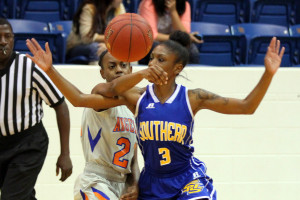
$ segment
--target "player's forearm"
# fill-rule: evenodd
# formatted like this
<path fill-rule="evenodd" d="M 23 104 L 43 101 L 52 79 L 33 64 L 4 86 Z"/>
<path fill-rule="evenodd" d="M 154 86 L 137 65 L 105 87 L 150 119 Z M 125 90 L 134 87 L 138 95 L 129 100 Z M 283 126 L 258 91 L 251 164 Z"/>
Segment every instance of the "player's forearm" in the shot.
<path fill-rule="evenodd" d="M 110 89 L 108 90 L 108 94 L 116 96 L 116 95 L 120 95 L 132 88 L 146 77 L 145 76 L 143 73 L 144 70 L 140 70 L 140 71 L 130 74 L 122 76 L 116 79 L 111 82 Z"/>
<path fill-rule="evenodd" d="M 265 95 L 272 80 L 273 76 L 273 75 L 265 71 L 262 77 L 259 82 L 256 86 L 247 97 L 246 97 L 244 101 L 245 101 L 246 111 L 244 111 L 250 114 L 254 113 L 257 108 Z"/>
<path fill-rule="evenodd" d="M 47 75 L 50 77 L 53 82 L 62 93 L 70 102 L 73 106 L 77 107 L 81 105 L 80 102 L 82 100 L 81 98 L 82 92 L 70 82 L 66 79 L 53 67 L 50 68 L 50 69 L 46 71 Z"/>
<path fill-rule="evenodd" d="M 70 156 L 69 155 L 70 151 L 69 150 L 69 142 L 70 124 L 69 111 L 66 103 L 64 102 L 54 108 L 56 112 L 57 123 L 59 131 L 60 136 L 60 140 L 61 154 Z"/>

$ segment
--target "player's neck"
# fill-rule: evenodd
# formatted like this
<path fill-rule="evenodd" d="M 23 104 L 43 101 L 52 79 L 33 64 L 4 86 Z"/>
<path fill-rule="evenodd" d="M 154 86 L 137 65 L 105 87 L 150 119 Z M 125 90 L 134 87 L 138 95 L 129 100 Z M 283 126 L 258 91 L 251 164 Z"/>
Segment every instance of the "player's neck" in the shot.
<path fill-rule="evenodd" d="M 169 82 L 165 85 L 154 85 L 154 92 L 156 96 L 159 100 L 161 103 L 165 103 L 174 92 L 176 88 L 176 83 L 172 81 L 173 82 Z"/>

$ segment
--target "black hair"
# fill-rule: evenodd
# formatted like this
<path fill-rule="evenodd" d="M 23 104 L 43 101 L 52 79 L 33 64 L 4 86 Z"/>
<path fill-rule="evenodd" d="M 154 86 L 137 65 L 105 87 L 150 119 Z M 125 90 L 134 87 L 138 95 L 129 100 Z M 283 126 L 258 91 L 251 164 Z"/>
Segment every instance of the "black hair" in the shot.
<path fill-rule="evenodd" d="M 103 58 L 108 52 L 107 48 L 106 50 L 101 53 L 99 57 L 98 65 L 103 69 L 104 68 L 103 65 Z"/>
<path fill-rule="evenodd" d="M 13 29 L 11 25 L 8 20 L 4 18 L 0 18 L 0 25 L 8 25 L 10 28 L 13 33 Z"/>
<path fill-rule="evenodd" d="M 88 36 L 92 37 L 95 33 L 103 34 L 105 30 L 106 22 L 105 15 L 106 11 L 109 6 L 113 1 L 111 0 L 83 0 L 79 7 L 78 8 L 73 18 L 73 25 L 75 28 L 75 33 L 79 35 L 80 34 L 79 30 L 80 28 L 79 19 L 80 21 L 80 16 L 82 12 L 83 7 L 87 4 L 92 4 L 94 5 L 96 9 L 93 17 L 91 30 L 89 31 Z"/>
<path fill-rule="evenodd" d="M 165 1 L 168 1 L 166 0 L 152 0 L 152 2 L 155 8 L 155 10 L 158 16 L 163 16 L 166 12 L 166 8 Z M 180 17 L 181 16 L 182 16 L 186 9 L 186 0 L 176 0 L 176 9 Z"/>
<path fill-rule="evenodd" d="M 174 31 L 169 35 L 169 39 L 175 41 L 179 43 L 183 46 L 187 48 L 189 48 L 191 44 L 191 42 L 190 35 L 187 33 L 183 31 L 177 30 L 175 31 Z"/>
<path fill-rule="evenodd" d="M 190 45 L 190 41 L 189 36 L 187 33 L 181 31 L 179 32 L 176 31 L 170 39 L 162 43 L 161 45 L 165 46 L 171 52 L 175 54 L 177 59 L 176 58 L 175 63 L 180 63 L 185 67 L 189 60 L 189 53 L 187 49 L 187 45 Z M 187 37 L 188 35 L 188 39 Z"/>

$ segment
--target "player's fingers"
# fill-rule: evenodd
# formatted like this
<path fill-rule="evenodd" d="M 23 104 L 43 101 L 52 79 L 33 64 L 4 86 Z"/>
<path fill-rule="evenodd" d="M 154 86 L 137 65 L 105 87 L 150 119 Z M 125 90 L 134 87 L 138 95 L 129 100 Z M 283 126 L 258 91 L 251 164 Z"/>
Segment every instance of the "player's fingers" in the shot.
<path fill-rule="evenodd" d="M 160 78 L 157 74 L 154 68 L 155 67 L 150 67 L 148 70 L 149 74 L 147 75 L 149 75 L 148 80 L 150 80 L 157 84 L 161 85 L 162 84 Z"/>
<path fill-rule="evenodd" d="M 27 39 L 26 41 L 26 45 L 32 54 L 36 54 L 35 53 L 37 50 L 31 41 L 32 40 Z"/>
<path fill-rule="evenodd" d="M 276 53 L 279 54 L 280 46 L 280 40 L 277 40 L 276 43 Z"/>
<path fill-rule="evenodd" d="M 281 59 L 283 56 L 285 51 L 285 47 L 282 47 L 281 52 L 280 50 L 280 55 L 279 55 Z"/>
<path fill-rule="evenodd" d="M 154 69 L 155 73 L 157 74 L 160 79 L 160 81 L 164 84 L 166 84 L 168 79 L 168 75 L 161 67 L 155 66 Z"/>
<path fill-rule="evenodd" d="M 46 54 L 51 54 L 51 50 L 50 49 L 48 41 L 47 43 L 46 41 L 45 46 Z"/>
<path fill-rule="evenodd" d="M 43 50 L 35 38 L 32 38 L 31 40 L 34 45 L 35 46 L 37 50 Z"/>
<path fill-rule="evenodd" d="M 276 37 L 273 37 L 270 43 L 269 47 L 270 47 L 272 51 L 275 51 L 276 39 Z"/>

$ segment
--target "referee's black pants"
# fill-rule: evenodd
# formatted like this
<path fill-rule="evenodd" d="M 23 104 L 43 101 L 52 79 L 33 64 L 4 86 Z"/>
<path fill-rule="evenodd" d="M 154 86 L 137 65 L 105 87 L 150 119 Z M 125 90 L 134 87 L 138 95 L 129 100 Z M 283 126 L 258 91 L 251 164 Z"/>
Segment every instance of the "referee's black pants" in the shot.
<path fill-rule="evenodd" d="M 9 136 L 0 137 L 0 188 L 1 192 L 0 196 L 0 200 L 36 200 L 34 187 L 39 173 L 42 167 L 47 153 L 48 145 L 49 140 L 46 132 L 41 122 L 33 127 L 26 130 L 21 133 L 19 133 Z"/>

